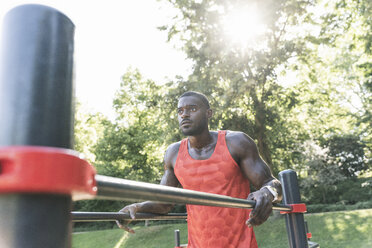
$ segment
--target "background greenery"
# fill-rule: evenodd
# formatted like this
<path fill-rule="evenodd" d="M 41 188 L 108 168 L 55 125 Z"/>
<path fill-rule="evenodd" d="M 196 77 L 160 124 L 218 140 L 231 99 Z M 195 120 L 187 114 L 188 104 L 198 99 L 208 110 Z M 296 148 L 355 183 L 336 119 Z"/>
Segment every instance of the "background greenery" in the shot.
<path fill-rule="evenodd" d="M 184 51 L 193 63 L 193 72 L 186 78 L 179 77 L 175 80 L 162 84 L 143 77 L 138 70 L 131 68 L 124 72 L 120 86 L 113 101 L 116 117 L 110 120 L 102 114 L 84 111 L 84 106 L 77 105 L 75 132 L 75 149 L 85 154 L 100 174 L 141 181 L 159 183 L 163 171 L 162 159 L 167 146 L 183 138 L 178 130 L 176 107 L 178 98 L 184 91 L 193 90 L 202 92 L 208 96 L 215 113 L 210 125 L 211 129 L 226 129 L 246 132 L 256 141 L 260 153 L 275 175 L 283 169 L 292 168 L 298 173 L 303 201 L 311 205 L 308 210 L 316 212 L 354 208 L 371 208 L 372 185 L 371 170 L 372 132 L 372 62 L 371 58 L 372 30 L 372 2 L 367 0 L 332 0 L 328 1 L 266 0 L 257 1 L 235 0 L 228 1 L 216 0 L 168 0 L 169 4 L 179 12 L 175 17 L 158 29 L 168 33 L 169 41 Z M 259 44 L 253 45 L 231 43 L 222 33 L 221 21 L 226 11 L 253 3 L 257 4 L 264 14 L 267 30 L 261 34 Z M 92 200 L 75 202 L 74 211 L 119 211 L 126 202 Z M 185 211 L 182 206 L 174 211 Z"/>

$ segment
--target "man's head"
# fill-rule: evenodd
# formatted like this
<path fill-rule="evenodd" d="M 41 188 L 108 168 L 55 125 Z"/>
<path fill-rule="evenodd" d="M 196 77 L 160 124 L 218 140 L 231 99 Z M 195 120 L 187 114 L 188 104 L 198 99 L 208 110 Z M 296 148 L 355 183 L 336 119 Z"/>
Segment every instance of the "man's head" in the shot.
<path fill-rule="evenodd" d="M 212 117 L 212 112 L 209 102 L 207 98 L 204 94 L 198 92 L 190 91 L 181 95 L 178 102 L 178 110 L 177 108 L 178 115 L 178 119 L 180 128 L 183 134 L 189 136 L 194 136 L 202 133 L 203 131 L 208 130 L 208 119 Z"/>

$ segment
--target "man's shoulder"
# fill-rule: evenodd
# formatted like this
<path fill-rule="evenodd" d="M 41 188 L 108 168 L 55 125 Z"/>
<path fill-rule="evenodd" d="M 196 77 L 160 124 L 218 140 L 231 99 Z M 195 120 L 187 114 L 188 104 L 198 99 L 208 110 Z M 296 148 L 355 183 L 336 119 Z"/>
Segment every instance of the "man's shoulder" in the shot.
<path fill-rule="evenodd" d="M 170 144 L 166 150 L 166 153 L 170 154 L 174 153 L 178 153 L 179 147 L 180 149 L 181 141 L 177 141 L 179 142 L 172 143 L 171 146 Z"/>
<path fill-rule="evenodd" d="M 245 133 L 240 131 L 236 131 L 226 130 L 226 138 L 228 139 L 235 140 L 252 141 L 253 141 L 253 139 Z"/>
<path fill-rule="evenodd" d="M 226 141 L 227 145 L 229 145 L 235 148 L 241 148 L 246 149 L 252 146 L 252 145 L 255 146 L 255 143 L 252 138 L 243 132 L 239 131 L 233 131 L 227 130 L 226 135 Z"/>
<path fill-rule="evenodd" d="M 175 164 L 178 154 L 179 149 L 181 144 L 181 141 L 173 143 L 170 145 L 169 145 L 165 153 L 164 160 L 165 165 L 168 166 L 173 167 Z"/>

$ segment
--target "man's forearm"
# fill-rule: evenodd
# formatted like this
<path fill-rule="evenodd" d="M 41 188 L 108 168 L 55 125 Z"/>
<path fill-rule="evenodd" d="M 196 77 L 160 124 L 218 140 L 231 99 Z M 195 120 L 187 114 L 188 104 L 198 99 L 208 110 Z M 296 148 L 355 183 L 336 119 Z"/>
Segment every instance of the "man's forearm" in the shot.
<path fill-rule="evenodd" d="M 161 214 L 165 214 L 169 213 L 174 206 L 174 204 L 165 204 L 152 201 L 144 201 L 146 202 L 136 203 L 137 211 L 138 212 L 152 213 Z"/>

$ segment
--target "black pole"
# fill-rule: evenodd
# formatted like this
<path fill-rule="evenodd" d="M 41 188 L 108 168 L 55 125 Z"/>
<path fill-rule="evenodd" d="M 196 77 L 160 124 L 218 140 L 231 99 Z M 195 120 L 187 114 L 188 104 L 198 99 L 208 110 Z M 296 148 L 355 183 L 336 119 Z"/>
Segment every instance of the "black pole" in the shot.
<path fill-rule="evenodd" d="M 290 248 L 308 248 L 308 243 L 305 229 L 304 218 L 303 213 L 292 213 L 288 214 L 285 214 L 285 216 L 287 231 Z M 298 182 L 296 172 L 292 170 L 286 170 L 279 173 L 279 178 L 281 182 L 283 190 L 283 204 L 296 204 L 301 202 Z"/>
<path fill-rule="evenodd" d="M 180 247 L 180 232 L 177 228 L 175 231 L 175 248 Z"/>
<path fill-rule="evenodd" d="M 164 203 L 183 204 L 188 204 L 210 206 L 252 209 L 255 205 L 255 201 L 231 197 L 223 195 L 214 194 L 196 191 L 161 185 L 134 181 L 123 179 L 99 175 L 96 175 L 97 189 L 97 198 L 115 200 L 132 200 L 136 201 L 141 200 L 151 200 Z M 273 210 L 277 210 L 286 211 L 291 210 L 291 207 L 283 204 L 274 204 Z"/>
<path fill-rule="evenodd" d="M 45 146 L 65 148 L 72 148 L 73 136 L 73 106 L 72 101 L 73 91 L 72 74 L 73 76 L 74 25 L 67 17 L 56 10 L 45 6 L 37 5 L 23 5 L 10 10 L 4 18 L 3 28 L 0 67 L 0 146 Z M 0 195 L 0 247 L 15 248 L 27 247 L 32 248 L 49 247 L 58 248 L 70 247 L 71 225 L 70 217 L 71 205 L 71 196 L 67 195 L 15 192 Z"/>
<path fill-rule="evenodd" d="M 74 222 L 87 222 L 104 221 L 127 220 L 137 221 L 150 220 L 180 220 L 188 218 L 186 213 L 171 213 L 164 215 L 155 214 L 149 213 L 136 213 L 136 218 L 132 220 L 128 213 L 108 212 L 71 212 L 72 220 Z"/>

